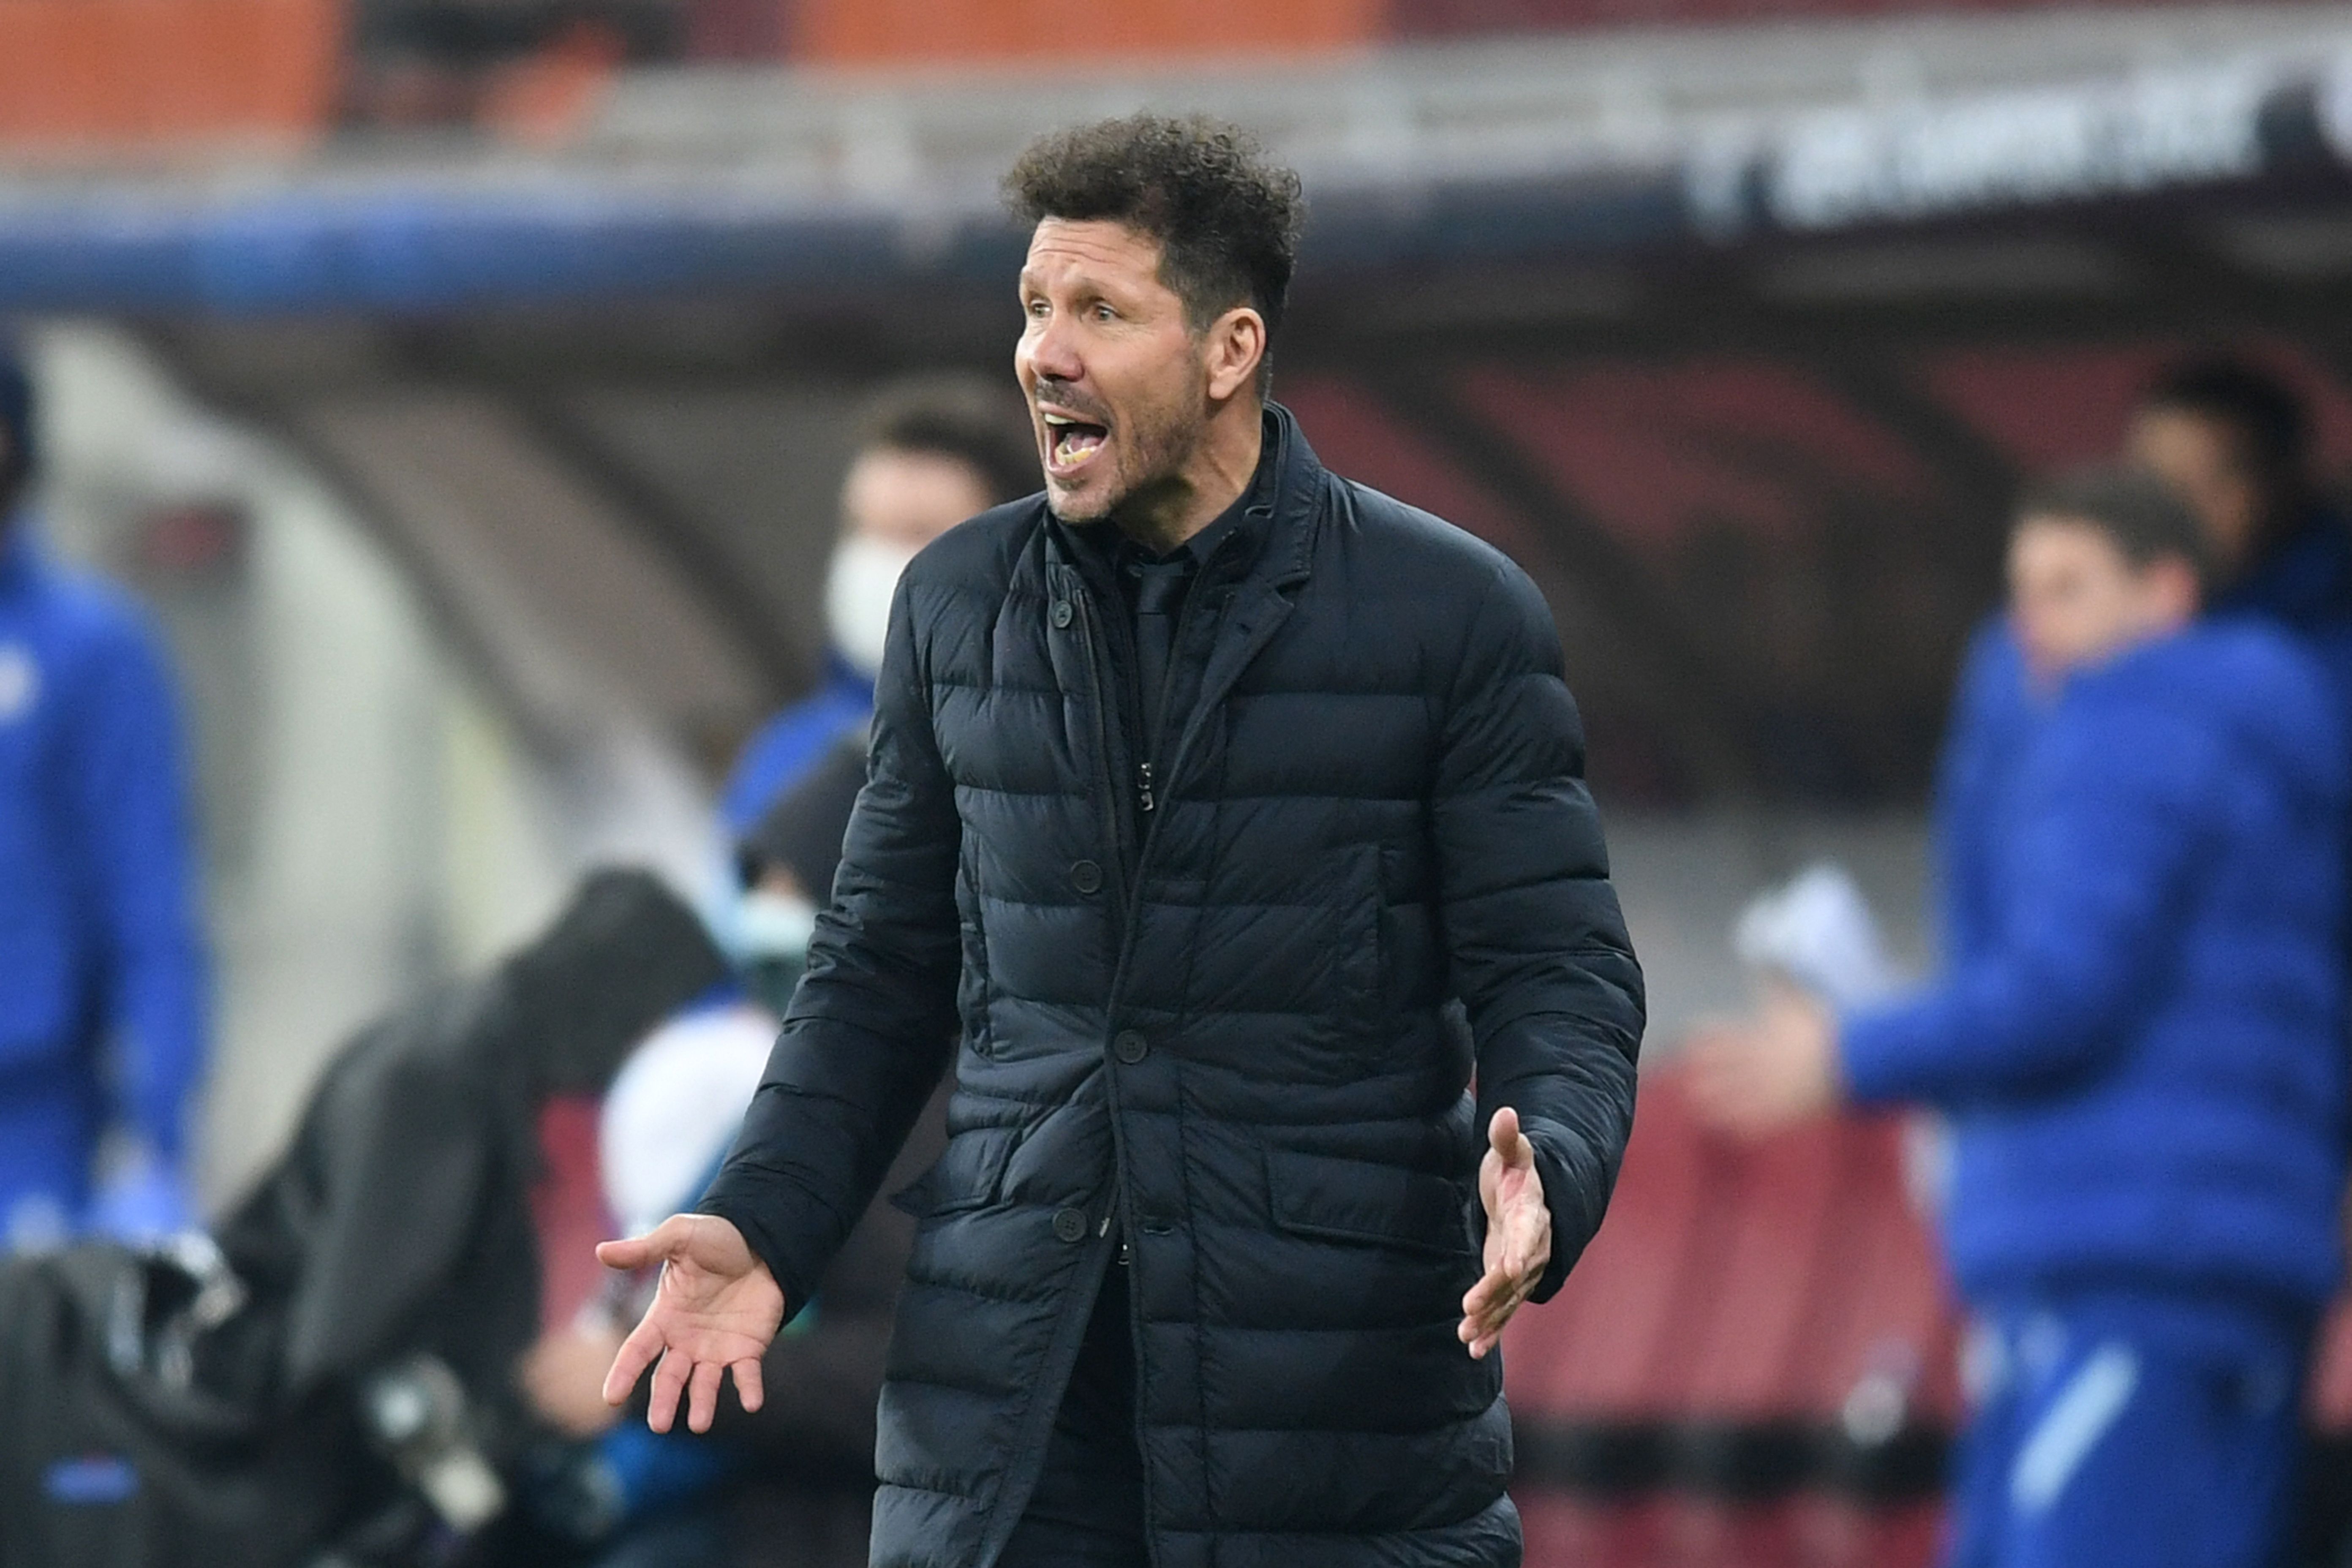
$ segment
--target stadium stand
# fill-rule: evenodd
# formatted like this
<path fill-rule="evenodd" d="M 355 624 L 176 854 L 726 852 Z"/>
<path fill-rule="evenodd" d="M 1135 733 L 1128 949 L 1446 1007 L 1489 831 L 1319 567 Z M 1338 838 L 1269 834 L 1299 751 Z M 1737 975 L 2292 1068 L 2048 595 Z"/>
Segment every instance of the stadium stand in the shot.
<path fill-rule="evenodd" d="M 0 5 L 0 147 L 55 149 L 130 142 L 160 145 L 188 137 L 282 143 L 306 142 L 325 124 L 331 103 L 341 41 L 341 6 L 334 0 L 9 0 Z"/>
<path fill-rule="evenodd" d="M 1931 1560 L 1938 1521 L 1933 1496 L 1957 1409 L 1952 1309 L 1939 1281 L 1930 1236 L 1906 1189 L 1903 1126 L 1885 1118 L 1824 1123 L 1744 1147 L 1701 1131 L 1671 1068 L 1645 1078 L 1634 1136 L 1609 1220 L 1556 1303 L 1516 1320 L 1506 1339 L 1507 1387 L 1520 1426 L 1519 1499 L 1533 1568 L 1600 1561 L 1632 1568 L 1902 1568 Z"/>

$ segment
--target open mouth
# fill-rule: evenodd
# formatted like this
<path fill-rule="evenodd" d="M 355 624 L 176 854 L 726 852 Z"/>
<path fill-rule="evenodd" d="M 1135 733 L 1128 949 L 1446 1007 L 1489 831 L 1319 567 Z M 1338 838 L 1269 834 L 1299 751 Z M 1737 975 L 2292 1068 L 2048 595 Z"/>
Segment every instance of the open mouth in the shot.
<path fill-rule="evenodd" d="M 1108 432 L 1105 426 L 1055 414 L 1041 415 L 1047 430 L 1049 444 L 1049 466 L 1056 477 L 1072 474 L 1091 461 L 1107 442 Z"/>

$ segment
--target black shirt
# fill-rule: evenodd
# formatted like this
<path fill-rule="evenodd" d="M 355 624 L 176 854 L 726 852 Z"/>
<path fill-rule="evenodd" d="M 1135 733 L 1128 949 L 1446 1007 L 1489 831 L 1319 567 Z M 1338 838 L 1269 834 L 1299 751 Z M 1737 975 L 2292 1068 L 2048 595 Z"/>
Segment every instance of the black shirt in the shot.
<path fill-rule="evenodd" d="M 1124 607 L 1118 636 L 1109 637 L 1114 696 L 1129 755 L 1139 766 L 1137 802 L 1147 813 L 1198 692 L 1203 662 L 1223 609 L 1223 595 L 1194 592 L 1205 578 L 1237 581 L 1254 558 L 1271 512 L 1276 444 L 1269 430 L 1253 481 L 1223 513 L 1172 551 L 1162 555 L 1139 543 L 1109 521 L 1076 526 L 1056 522 L 1097 598 Z"/>

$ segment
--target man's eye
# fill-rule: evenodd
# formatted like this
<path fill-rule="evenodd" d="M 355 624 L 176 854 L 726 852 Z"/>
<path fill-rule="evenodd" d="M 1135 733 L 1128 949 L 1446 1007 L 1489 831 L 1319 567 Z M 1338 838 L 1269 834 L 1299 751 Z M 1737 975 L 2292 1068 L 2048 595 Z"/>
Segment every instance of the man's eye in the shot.
<path fill-rule="evenodd" d="M 1106 304 L 1097 304 L 1093 312 L 1097 321 L 1109 321 L 1115 319 L 1116 313 L 1112 308 Z"/>
<path fill-rule="evenodd" d="M 1033 318 L 1042 318 L 1049 309 L 1045 300 L 1034 300 L 1026 302 L 1025 309 L 1027 315 Z"/>

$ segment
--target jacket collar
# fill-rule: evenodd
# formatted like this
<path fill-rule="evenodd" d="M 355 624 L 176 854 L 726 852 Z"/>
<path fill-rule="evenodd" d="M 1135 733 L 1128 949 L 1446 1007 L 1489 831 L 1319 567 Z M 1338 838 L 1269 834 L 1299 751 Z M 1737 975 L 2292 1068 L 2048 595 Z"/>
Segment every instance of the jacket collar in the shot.
<path fill-rule="evenodd" d="M 1321 507 L 1324 470 L 1290 412 L 1277 402 L 1265 405 L 1265 438 L 1270 447 L 1274 480 L 1270 518 L 1258 554 L 1255 575 L 1277 587 L 1304 580 L 1308 574 L 1316 522 Z"/>
<path fill-rule="evenodd" d="M 1286 407 L 1269 401 L 1264 408 L 1264 447 L 1240 531 L 1251 543 L 1227 569 L 1248 582 L 1280 587 L 1307 578 L 1322 490 L 1323 468 Z M 1051 559 L 1073 565 L 1079 557 L 1069 531 L 1054 520 L 1048 508 L 1046 533 L 1053 545 Z"/>

